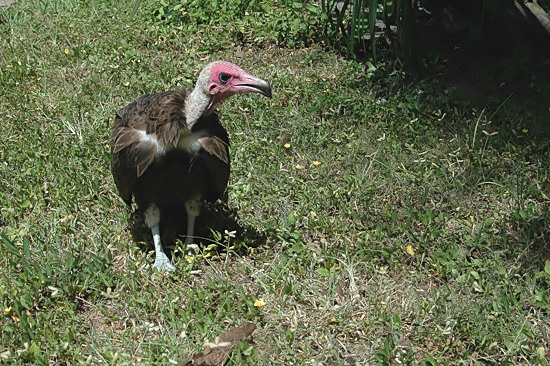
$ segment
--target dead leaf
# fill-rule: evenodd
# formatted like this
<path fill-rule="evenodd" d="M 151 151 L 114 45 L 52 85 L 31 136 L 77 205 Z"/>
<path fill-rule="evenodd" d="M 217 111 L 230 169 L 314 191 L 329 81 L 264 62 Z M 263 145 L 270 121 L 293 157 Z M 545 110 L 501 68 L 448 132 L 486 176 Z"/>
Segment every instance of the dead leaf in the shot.
<path fill-rule="evenodd" d="M 223 334 L 215 339 L 214 342 L 208 342 L 206 343 L 203 351 L 193 356 L 191 360 L 184 364 L 186 366 L 221 366 L 226 362 L 234 346 L 247 337 L 256 329 L 256 324 L 246 321 L 237 326 L 229 329 Z"/>

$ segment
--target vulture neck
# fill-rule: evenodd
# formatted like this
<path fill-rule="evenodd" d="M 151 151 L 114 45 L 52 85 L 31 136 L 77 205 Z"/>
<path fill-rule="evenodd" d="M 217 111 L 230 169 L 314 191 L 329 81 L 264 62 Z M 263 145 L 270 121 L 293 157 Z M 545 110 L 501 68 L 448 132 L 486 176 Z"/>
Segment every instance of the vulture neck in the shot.
<path fill-rule="evenodd" d="M 209 114 L 213 112 L 214 108 L 214 101 L 212 95 L 201 90 L 202 88 L 195 87 L 192 92 L 188 96 L 186 102 L 185 115 L 186 113 L 186 122 L 189 129 L 191 129 L 201 116 Z"/>
<path fill-rule="evenodd" d="M 186 100 L 186 105 L 185 109 L 187 126 L 191 130 L 194 125 L 201 116 L 205 116 L 210 114 L 214 111 L 216 103 L 216 98 L 209 93 L 208 89 L 210 68 L 208 66 L 202 70 L 194 88 L 188 96 Z"/>

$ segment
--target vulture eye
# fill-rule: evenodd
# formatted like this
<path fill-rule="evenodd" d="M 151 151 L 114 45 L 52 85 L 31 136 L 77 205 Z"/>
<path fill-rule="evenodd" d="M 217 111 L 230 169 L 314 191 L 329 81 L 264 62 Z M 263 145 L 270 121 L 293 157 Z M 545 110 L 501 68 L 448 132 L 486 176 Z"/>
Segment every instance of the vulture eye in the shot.
<path fill-rule="evenodd" d="M 228 82 L 230 80 L 231 76 L 229 74 L 225 73 L 220 73 L 219 78 L 220 82 L 222 82 L 224 84 Z"/>

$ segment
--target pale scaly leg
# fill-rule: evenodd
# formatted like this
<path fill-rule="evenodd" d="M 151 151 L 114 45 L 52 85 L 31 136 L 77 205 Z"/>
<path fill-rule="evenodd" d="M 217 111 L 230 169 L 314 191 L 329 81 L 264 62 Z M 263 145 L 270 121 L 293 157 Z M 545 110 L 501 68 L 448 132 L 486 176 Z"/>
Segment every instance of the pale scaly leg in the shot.
<path fill-rule="evenodd" d="M 185 205 L 188 219 L 187 222 L 187 231 L 185 244 L 187 248 L 184 254 L 190 255 L 194 254 L 198 246 L 194 242 L 194 229 L 195 221 L 196 217 L 200 214 L 201 206 L 201 196 L 196 196 L 185 202 Z"/>
<path fill-rule="evenodd" d="M 151 230 L 153 237 L 155 249 L 155 261 L 152 267 L 160 271 L 174 271 L 175 267 L 171 263 L 168 257 L 164 252 L 161 241 L 159 225 L 160 219 L 160 212 L 159 208 L 155 205 L 150 205 L 145 212 L 145 223 Z"/>

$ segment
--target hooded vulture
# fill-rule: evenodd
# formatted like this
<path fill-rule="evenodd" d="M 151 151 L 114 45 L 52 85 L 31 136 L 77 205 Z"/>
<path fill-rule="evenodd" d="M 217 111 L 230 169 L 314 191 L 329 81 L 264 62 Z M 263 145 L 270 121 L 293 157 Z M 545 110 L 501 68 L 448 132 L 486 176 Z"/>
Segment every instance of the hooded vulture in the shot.
<path fill-rule="evenodd" d="M 142 96 L 117 112 L 110 139 L 111 159 L 111 170 L 120 196 L 130 206 L 133 198 L 144 216 L 145 225 L 151 230 L 155 249 L 155 261 L 153 267 L 161 271 L 171 271 L 175 269 L 163 249 L 161 241 L 161 230 L 171 230 L 186 211 L 187 223 L 186 246 L 193 243 L 195 219 L 199 215 L 203 200 L 212 202 L 222 197 L 227 187 L 230 169 L 229 142 L 227 132 L 220 123 L 215 109 L 218 104 L 234 94 L 258 93 L 271 98 L 271 88 L 268 82 L 251 75 L 232 63 L 217 60 L 203 68 L 193 89 L 163 92 Z"/>

